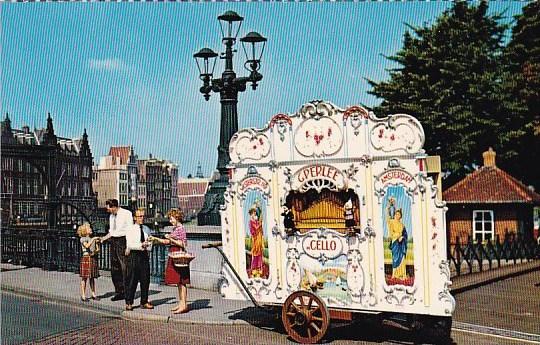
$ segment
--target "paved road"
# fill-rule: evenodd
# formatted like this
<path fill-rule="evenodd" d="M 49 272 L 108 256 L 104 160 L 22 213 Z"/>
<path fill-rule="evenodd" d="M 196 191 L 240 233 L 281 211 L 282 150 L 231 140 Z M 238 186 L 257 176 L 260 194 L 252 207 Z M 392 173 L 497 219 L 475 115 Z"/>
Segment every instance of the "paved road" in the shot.
<path fill-rule="evenodd" d="M 73 305 L 66 305 L 44 302 L 4 293 L 2 297 L 2 344 L 86 344 L 90 343 L 118 345 L 137 344 L 224 344 L 240 345 L 245 344 L 291 344 L 284 331 L 268 320 L 251 321 L 250 325 L 221 326 L 213 325 L 195 325 L 174 323 L 131 321 L 113 318 L 108 315 L 81 309 Z M 512 278 L 456 295 L 458 306 L 454 315 L 454 327 L 452 333 L 453 343 L 459 345 L 515 345 L 540 344 L 540 272 L 536 271 L 528 274 Z M 420 344 L 411 332 L 397 328 L 386 323 L 382 324 L 364 320 L 351 324 L 333 324 L 326 338 L 326 342 L 336 345 L 365 344 Z M 232 318 L 249 319 L 249 310 L 239 310 Z"/>
<path fill-rule="evenodd" d="M 110 320 L 112 316 L 101 313 L 92 312 L 69 305 L 50 302 L 44 302 L 37 299 L 33 299 L 16 295 L 9 293 L 2 293 L 1 304 L 1 344 L 17 344 L 39 339 L 54 334 L 58 334 L 76 329 L 80 329 Z"/>
<path fill-rule="evenodd" d="M 522 332 L 540 335 L 540 269 L 529 273 L 497 282 L 455 295 L 457 306 L 453 316 L 454 321 Z"/>

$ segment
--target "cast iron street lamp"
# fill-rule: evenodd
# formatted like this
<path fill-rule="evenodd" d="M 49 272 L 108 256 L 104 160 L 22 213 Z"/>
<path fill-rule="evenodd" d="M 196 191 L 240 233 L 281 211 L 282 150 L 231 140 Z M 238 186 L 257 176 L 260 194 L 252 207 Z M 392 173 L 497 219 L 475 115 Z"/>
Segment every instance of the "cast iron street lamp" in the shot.
<path fill-rule="evenodd" d="M 255 90 L 263 76 L 259 72 L 261 64 L 261 59 L 267 39 L 256 32 L 250 32 L 240 40 L 247 59 L 244 66 L 250 73 L 248 77 L 237 77 L 233 67 L 233 48 L 244 17 L 232 11 L 228 11 L 218 17 L 220 24 L 222 36 L 222 41 L 225 46 L 225 52 L 220 54 L 220 58 L 225 60 L 225 69 L 220 78 L 213 79 L 213 74 L 218 54 L 208 48 L 203 48 L 194 55 L 203 85 L 199 90 L 208 102 L 211 92 L 219 93 L 221 105 L 220 140 L 218 148 L 218 159 L 217 168 L 219 172 L 219 178 L 213 182 L 209 190 L 206 194 L 203 208 L 198 215 L 198 225 L 220 225 L 219 205 L 224 203 L 223 194 L 228 184 L 227 164 L 229 163 L 228 145 L 234 133 L 238 131 L 238 116 L 237 111 L 238 93 L 246 90 L 246 84 L 251 83 L 252 89 Z"/>

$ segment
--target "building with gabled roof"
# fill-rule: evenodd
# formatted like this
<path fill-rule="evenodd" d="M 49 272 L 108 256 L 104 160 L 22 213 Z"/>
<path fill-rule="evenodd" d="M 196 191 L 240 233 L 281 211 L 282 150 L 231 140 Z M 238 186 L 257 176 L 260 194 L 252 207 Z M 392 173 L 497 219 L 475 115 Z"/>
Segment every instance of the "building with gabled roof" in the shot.
<path fill-rule="evenodd" d="M 20 129 L 12 128 L 8 114 L 1 123 L 1 176 L 2 180 L 1 187 L 2 225 L 14 225 L 50 226 L 72 229 L 73 224 L 78 224 L 92 215 L 96 208 L 96 199 L 92 187 L 92 156 L 86 131 L 78 138 L 68 138 L 60 137 L 55 134 L 52 118 L 48 113 L 46 128 L 30 130 L 29 126 L 24 126 Z M 50 205 L 55 205 L 54 212 L 48 212 Z"/>
<path fill-rule="evenodd" d="M 211 178 L 205 178 L 202 173 L 200 162 L 199 162 L 196 175 L 193 178 L 190 174 L 187 178 L 179 178 L 178 183 L 178 192 L 179 208 L 184 212 L 184 216 L 186 220 L 194 219 L 202 208 L 204 204 L 206 193 L 212 180 Z"/>
<path fill-rule="evenodd" d="M 532 236 L 534 226 L 533 219 L 536 207 L 540 206 L 540 195 L 523 183 L 496 166 L 496 152 L 490 149 L 483 153 L 484 165 L 443 192 L 443 200 L 447 202 L 448 210 L 446 217 L 448 233 L 451 245 L 457 243 L 458 236 L 461 243 L 465 243 L 469 237 L 477 241 L 493 240 L 499 235 L 501 239 L 507 234 L 519 234 L 525 236 Z"/>

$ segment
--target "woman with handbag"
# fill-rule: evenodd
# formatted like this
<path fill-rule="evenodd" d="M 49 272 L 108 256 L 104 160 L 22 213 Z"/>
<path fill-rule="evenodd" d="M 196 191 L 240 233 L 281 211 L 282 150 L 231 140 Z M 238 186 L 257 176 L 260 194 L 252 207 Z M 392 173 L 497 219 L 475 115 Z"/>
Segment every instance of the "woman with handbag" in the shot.
<path fill-rule="evenodd" d="M 182 224 L 183 214 L 179 209 L 173 208 L 166 214 L 170 222 L 173 226 L 173 231 L 169 234 L 165 236 L 165 239 L 153 238 L 153 240 L 161 244 L 170 245 L 168 261 L 166 266 L 165 275 L 165 285 L 178 285 L 178 296 L 179 302 L 177 306 L 170 310 L 175 314 L 185 313 L 189 311 L 187 304 L 187 289 L 186 285 L 190 283 L 190 274 L 189 265 L 184 265 L 180 267 L 175 266 L 173 259 L 170 255 L 177 252 L 186 252 L 187 244 L 187 234 L 185 229 Z"/>

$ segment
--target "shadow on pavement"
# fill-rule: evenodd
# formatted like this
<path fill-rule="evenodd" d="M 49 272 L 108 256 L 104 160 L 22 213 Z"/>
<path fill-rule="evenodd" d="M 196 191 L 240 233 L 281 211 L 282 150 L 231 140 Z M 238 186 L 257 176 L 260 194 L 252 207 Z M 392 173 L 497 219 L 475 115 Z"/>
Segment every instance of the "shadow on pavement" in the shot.
<path fill-rule="evenodd" d="M 108 292 L 97 296 L 98 298 L 103 299 L 105 299 L 113 296 L 116 294 L 113 292 Z"/>
<path fill-rule="evenodd" d="M 190 310 L 205 309 L 212 308 L 210 305 L 210 300 L 208 299 L 201 299 L 193 301 L 187 304 Z"/>
<path fill-rule="evenodd" d="M 0 268 L 0 272 L 4 272 L 15 271 L 23 270 L 32 268 L 33 267 L 28 267 L 24 266 L 26 267 L 10 268 Z"/>
<path fill-rule="evenodd" d="M 435 339 L 429 341 L 418 336 L 417 332 L 392 325 L 392 323 L 377 317 L 362 317 L 351 322 L 332 320 L 322 343 L 331 343 L 335 341 L 347 341 L 372 342 L 379 343 L 390 342 L 394 344 L 434 344 L 457 345 L 453 340 L 439 342 Z M 281 320 L 280 310 L 277 308 L 273 311 L 267 312 L 255 307 L 249 307 L 239 310 L 233 311 L 229 318 L 233 320 L 243 320 L 256 327 L 284 335 L 290 340 L 284 327 Z"/>
<path fill-rule="evenodd" d="M 231 311 L 228 317 L 231 320 L 242 320 L 247 322 L 254 326 L 262 328 L 273 328 L 281 325 L 278 317 L 278 311 L 273 312 L 264 310 L 256 307 L 248 307 L 243 309 Z"/>
<path fill-rule="evenodd" d="M 423 337 L 419 336 L 417 332 L 412 330 L 408 330 L 388 323 L 376 318 L 363 318 L 348 323 L 344 322 L 331 322 L 329 329 L 324 339 L 328 343 L 339 340 L 360 341 L 380 343 L 389 342 L 393 344 L 432 344 L 457 345 L 452 339 L 448 340 L 437 341 L 437 339 L 428 340 Z"/>
<path fill-rule="evenodd" d="M 169 303 L 170 301 L 174 301 L 177 299 L 173 297 L 168 297 L 166 298 L 150 300 L 150 303 L 154 305 L 154 306 L 158 306 L 164 304 L 175 304 L 173 303 Z"/>

